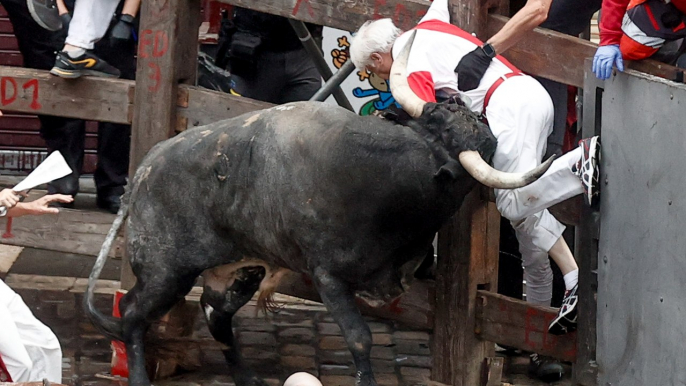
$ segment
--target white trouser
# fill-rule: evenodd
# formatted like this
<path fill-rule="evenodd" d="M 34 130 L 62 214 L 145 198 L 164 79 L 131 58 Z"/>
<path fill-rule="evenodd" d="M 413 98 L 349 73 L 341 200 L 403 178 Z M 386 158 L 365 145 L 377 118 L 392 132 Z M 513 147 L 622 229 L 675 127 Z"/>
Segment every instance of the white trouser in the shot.
<path fill-rule="evenodd" d="M 104 36 L 111 22 L 120 0 L 76 0 L 73 17 L 69 25 L 68 35 L 66 39 L 67 44 L 89 50 L 94 48 L 94 44 Z"/>
<path fill-rule="evenodd" d="M 50 329 L 35 318 L 20 296 L 0 280 L 0 355 L 14 382 L 30 382 L 41 381 L 46 378 L 53 383 L 61 383 L 62 377 L 62 353 L 58 339 Z"/>
<path fill-rule="evenodd" d="M 495 190 L 497 207 L 502 215 L 511 221 L 518 239 L 524 267 L 524 276 L 527 282 L 527 299 L 535 304 L 549 305 L 552 295 L 552 272 L 548 258 L 548 252 L 561 236 L 565 227 L 550 214 L 547 208 L 583 192 L 579 178 L 571 172 L 570 166 L 580 159 L 581 149 L 577 149 L 562 156 L 553 163 L 548 171 L 535 182 L 525 187 L 512 190 Z M 498 143 L 492 162 L 496 169 L 508 172 L 525 172 L 539 165 L 546 149 L 547 137 L 552 131 L 554 111 L 550 96 L 536 80 L 528 76 L 515 76 L 504 81 L 492 94 L 486 113 L 490 127 Z"/>

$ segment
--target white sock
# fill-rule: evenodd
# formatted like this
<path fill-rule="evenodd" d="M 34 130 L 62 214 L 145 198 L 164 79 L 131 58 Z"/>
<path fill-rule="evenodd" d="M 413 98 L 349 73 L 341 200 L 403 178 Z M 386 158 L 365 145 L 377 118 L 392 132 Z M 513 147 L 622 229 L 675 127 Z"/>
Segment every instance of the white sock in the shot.
<path fill-rule="evenodd" d="M 578 282 L 579 269 L 576 269 L 564 275 L 564 278 L 566 290 L 571 290 Z"/>
<path fill-rule="evenodd" d="M 69 56 L 71 59 L 77 58 L 84 54 L 86 50 L 82 48 L 78 47 L 69 46 L 65 46 L 64 50 Z"/>

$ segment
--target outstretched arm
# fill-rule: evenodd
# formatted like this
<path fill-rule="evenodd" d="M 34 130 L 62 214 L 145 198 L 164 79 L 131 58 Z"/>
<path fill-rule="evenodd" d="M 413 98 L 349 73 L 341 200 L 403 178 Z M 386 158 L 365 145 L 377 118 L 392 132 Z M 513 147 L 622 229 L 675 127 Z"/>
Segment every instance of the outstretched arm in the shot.
<path fill-rule="evenodd" d="M 547 19 L 549 10 L 551 6 L 552 0 L 528 0 L 523 8 L 521 8 L 505 25 L 502 29 L 487 41 L 495 50 L 499 54 L 501 54 L 510 48 L 520 40 L 526 32 L 530 31 L 537 27 Z"/>
<path fill-rule="evenodd" d="M 6 212 L 8 217 L 18 217 L 28 215 L 55 214 L 59 213 L 59 209 L 49 207 L 49 204 L 54 202 L 65 203 L 69 203 L 73 201 L 72 197 L 66 195 L 57 194 L 53 195 L 47 195 L 30 202 L 20 202 Z"/>
<path fill-rule="evenodd" d="M 547 19 L 552 0 L 527 0 L 525 6 L 516 13 L 505 25 L 502 29 L 487 41 L 488 46 L 486 51 L 483 47 L 478 47 L 473 51 L 463 57 L 455 70 L 458 74 L 458 88 L 462 91 L 469 91 L 477 88 L 483 76 L 496 54 L 501 54 L 518 42 L 525 34 L 541 24 Z"/>

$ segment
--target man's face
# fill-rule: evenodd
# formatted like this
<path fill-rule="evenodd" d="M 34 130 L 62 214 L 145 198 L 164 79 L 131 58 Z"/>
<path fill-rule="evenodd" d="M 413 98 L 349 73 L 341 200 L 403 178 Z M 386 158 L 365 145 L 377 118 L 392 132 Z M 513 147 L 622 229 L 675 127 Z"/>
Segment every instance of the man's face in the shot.
<path fill-rule="evenodd" d="M 390 73 L 393 62 L 392 56 L 390 52 L 386 53 L 372 53 L 371 57 L 373 64 L 366 68 L 368 71 L 373 73 L 385 80 L 388 80 L 390 76 Z"/>

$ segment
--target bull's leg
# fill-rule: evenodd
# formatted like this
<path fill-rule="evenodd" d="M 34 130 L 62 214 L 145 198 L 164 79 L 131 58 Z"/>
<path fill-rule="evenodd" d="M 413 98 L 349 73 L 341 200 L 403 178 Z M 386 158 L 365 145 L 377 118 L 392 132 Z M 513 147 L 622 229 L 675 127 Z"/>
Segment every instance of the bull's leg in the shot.
<path fill-rule="evenodd" d="M 357 370 L 357 385 L 364 386 L 377 386 L 372 370 L 370 355 L 372 344 L 372 337 L 371 332 L 355 303 L 355 293 L 348 284 L 318 267 L 314 272 L 314 281 L 323 302 L 341 329 L 347 344 L 352 354 Z"/>
<path fill-rule="evenodd" d="M 126 346 L 128 361 L 129 375 L 128 382 L 130 386 L 147 386 L 151 384 L 146 372 L 143 343 L 145 335 L 152 321 L 158 319 L 164 315 L 191 290 L 196 277 L 178 277 L 167 271 L 157 270 L 153 275 L 138 275 L 138 280 L 134 286 L 121 300 L 119 307 L 122 318 L 122 324 L 123 340 Z"/>
<path fill-rule="evenodd" d="M 206 277 L 205 286 L 201 299 L 201 303 L 210 331 L 215 339 L 226 346 L 222 351 L 230 369 L 236 385 L 241 386 L 267 385 L 262 380 L 258 378 L 250 368 L 245 365 L 238 345 L 235 341 L 232 329 L 232 319 L 235 313 L 253 297 L 265 275 L 265 270 L 261 267 L 240 268 L 236 273 L 232 284 L 224 291 L 218 291 L 215 283 L 210 282 L 210 278 Z"/>

